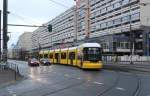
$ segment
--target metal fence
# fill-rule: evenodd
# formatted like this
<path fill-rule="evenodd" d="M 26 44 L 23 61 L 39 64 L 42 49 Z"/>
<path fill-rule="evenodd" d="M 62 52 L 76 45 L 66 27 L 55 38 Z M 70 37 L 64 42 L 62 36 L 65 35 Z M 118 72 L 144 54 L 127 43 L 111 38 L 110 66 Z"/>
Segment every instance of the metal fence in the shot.
<path fill-rule="evenodd" d="M 108 64 L 118 64 L 116 63 L 123 64 L 131 64 L 129 63 L 136 64 L 145 64 L 150 65 L 150 56 L 140 56 L 136 55 L 132 56 L 126 56 L 128 55 L 124 56 L 102 56 L 102 59 L 103 63 Z"/>
<path fill-rule="evenodd" d="M 128 61 L 142 62 L 150 62 L 150 56 L 140 56 L 136 55 L 130 56 L 124 55 L 126 56 L 102 56 L 102 60 L 105 61 L 114 61 L 118 62 L 116 61 L 123 62 L 128 62 L 126 61 L 130 62 Z"/>
<path fill-rule="evenodd" d="M 17 64 L 11 63 L 7 63 L 1 62 L 0 65 L 0 71 L 13 70 L 14 74 L 15 81 L 16 79 L 17 81 L 17 75 L 20 75 L 19 69 Z"/>

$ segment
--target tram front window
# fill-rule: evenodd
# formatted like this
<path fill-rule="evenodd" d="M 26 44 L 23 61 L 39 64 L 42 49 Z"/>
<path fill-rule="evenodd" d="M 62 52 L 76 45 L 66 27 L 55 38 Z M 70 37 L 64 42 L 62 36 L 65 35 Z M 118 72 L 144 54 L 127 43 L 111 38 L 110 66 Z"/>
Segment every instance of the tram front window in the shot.
<path fill-rule="evenodd" d="M 101 48 L 84 48 L 83 50 L 84 56 L 84 60 L 87 61 L 97 61 L 101 59 L 100 56 L 101 58 L 100 49 Z"/>

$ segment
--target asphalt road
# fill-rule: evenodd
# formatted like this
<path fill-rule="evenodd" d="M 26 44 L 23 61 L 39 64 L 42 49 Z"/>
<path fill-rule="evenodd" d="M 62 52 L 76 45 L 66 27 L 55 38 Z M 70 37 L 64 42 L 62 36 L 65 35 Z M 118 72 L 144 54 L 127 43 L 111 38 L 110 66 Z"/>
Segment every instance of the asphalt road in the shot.
<path fill-rule="evenodd" d="M 28 67 L 27 63 L 26 62 L 18 61 L 11 61 L 9 62 L 17 63 L 19 67 L 20 72 L 27 78 L 21 81 L 20 81 L 13 85 L 8 86 L 4 88 L 0 89 L 0 96 L 150 96 L 150 75 L 146 74 L 139 74 L 123 72 L 115 71 L 102 70 L 98 71 L 92 71 L 82 70 L 74 67 L 68 66 L 56 65 L 48 66 L 32 67 Z"/>

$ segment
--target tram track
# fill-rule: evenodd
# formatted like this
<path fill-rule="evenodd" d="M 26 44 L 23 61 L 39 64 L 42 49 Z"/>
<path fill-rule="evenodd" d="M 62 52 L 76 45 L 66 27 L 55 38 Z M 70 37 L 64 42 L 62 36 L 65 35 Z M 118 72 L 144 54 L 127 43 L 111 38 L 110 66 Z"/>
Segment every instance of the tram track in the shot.
<path fill-rule="evenodd" d="M 99 72 L 101 73 L 85 71 L 80 70 L 76 70 L 76 68 L 71 67 L 71 68 L 65 67 L 61 66 L 55 66 L 57 67 L 53 67 L 53 71 L 44 71 L 43 69 L 44 67 L 39 68 L 40 70 L 40 72 L 34 76 L 38 77 L 36 78 L 42 78 L 48 81 L 50 80 L 55 82 L 49 83 L 45 87 L 45 84 L 41 84 L 42 86 L 36 87 L 32 91 L 32 89 L 18 93 L 17 96 L 59 96 L 63 93 L 67 94 L 62 96 L 70 96 L 69 93 L 72 92 L 71 94 L 75 94 L 71 96 L 81 96 L 87 92 L 89 92 L 87 95 L 84 95 L 85 96 L 140 96 L 141 84 L 141 79 L 136 72 L 127 70 L 118 70 Z M 123 95 L 116 95 L 118 94 L 112 91 L 117 91 L 115 90 L 122 92 Z M 89 82 L 88 79 L 89 79 L 88 77 L 92 78 Z M 95 88 L 93 92 L 93 90 L 90 91 L 90 89 L 92 89 Z M 123 83 L 126 83 L 127 81 L 127 86 Z M 63 80 L 58 80 L 60 78 Z M 114 93 L 111 95 L 110 94 L 110 93 Z M 133 89 L 130 91 L 128 90 Z M 22 94 L 24 94 L 25 95 L 20 95 Z M 80 90 L 80 91 L 77 90 L 81 89 Z M 90 93 L 91 91 L 91 94 L 88 94 Z M 37 68 L 32 68 L 35 69 Z M 47 74 L 50 73 L 52 74 Z M 28 78 L 31 79 L 33 78 Z M 42 73 L 42 77 L 41 75 Z M 55 80 L 56 78 L 56 82 Z"/>
<path fill-rule="evenodd" d="M 106 93 L 112 89 L 118 84 L 120 77 L 120 73 L 117 71 L 115 71 L 117 75 L 117 77 L 115 83 L 111 86 L 105 90 L 101 93 L 95 96 L 101 96 Z"/>
<path fill-rule="evenodd" d="M 124 84 L 119 82 L 123 82 L 121 81 L 121 76 L 122 74 L 119 72 L 117 70 L 118 74 L 119 75 L 118 78 L 116 79 L 116 82 L 113 85 L 105 90 L 105 91 L 103 91 L 103 92 L 95 96 L 108 96 L 108 94 L 107 93 L 111 94 L 110 93 L 115 93 L 115 90 L 114 89 L 117 88 L 117 87 L 119 83 L 121 84 Z M 132 92 L 132 95 L 128 95 L 128 96 L 139 96 L 139 94 L 141 89 L 141 80 L 140 77 L 135 73 L 132 72 L 131 73 L 128 73 L 132 75 L 132 78 L 136 78 L 136 81 L 137 83 L 136 83 L 135 87 L 136 86 L 136 89 Z M 126 95 L 118 95 L 117 93 L 114 95 L 114 94 L 111 95 L 111 96 L 126 96 Z M 118 88 L 118 89 L 123 91 L 123 88 Z M 129 87 L 133 85 L 129 85 Z M 112 90 L 113 90 L 113 91 Z M 110 92 L 110 93 L 109 93 Z"/>
<path fill-rule="evenodd" d="M 132 74 L 135 74 L 135 78 L 136 77 L 138 82 L 137 87 L 134 93 L 133 92 L 133 96 L 139 96 L 139 94 L 141 90 L 141 80 L 139 76 L 135 73 Z"/>

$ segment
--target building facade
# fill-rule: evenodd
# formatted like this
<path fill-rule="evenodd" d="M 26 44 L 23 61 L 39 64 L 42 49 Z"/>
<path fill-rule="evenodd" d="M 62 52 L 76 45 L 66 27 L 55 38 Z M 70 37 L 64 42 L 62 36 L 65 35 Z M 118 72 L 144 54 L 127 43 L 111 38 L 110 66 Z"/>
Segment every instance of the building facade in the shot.
<path fill-rule="evenodd" d="M 12 53 L 8 53 L 13 55 L 12 56 L 12 57 L 9 58 L 24 60 L 27 60 L 28 57 L 30 52 L 32 49 L 32 41 L 31 36 L 32 38 L 32 32 L 24 32 L 19 38 L 17 43 L 11 50 Z"/>
<path fill-rule="evenodd" d="M 48 32 L 48 31 L 47 27 L 41 27 L 36 30 L 32 33 L 32 43 L 33 41 L 32 46 L 33 50 L 38 50 L 42 48 L 43 49 L 54 47 L 66 46 L 67 45 L 63 45 L 67 42 L 73 43 L 71 42 L 73 42 L 75 37 L 74 38 L 75 32 L 75 21 L 74 17 L 75 15 L 74 9 L 76 7 L 73 7 L 69 9 L 68 10 L 52 20 L 45 24 L 43 25 L 48 26 L 50 24 L 52 24 L 53 30 L 52 28 L 52 32 Z"/>
<path fill-rule="evenodd" d="M 18 48 L 22 49 L 26 51 L 30 51 L 32 48 L 32 41 L 31 36 L 32 38 L 32 33 L 30 32 L 24 32 L 19 38 L 17 44 Z"/>
<path fill-rule="evenodd" d="M 145 55 L 150 55 L 150 37 L 149 33 L 150 29 L 149 30 L 150 22 L 150 15 L 149 11 L 150 7 L 150 1 L 146 0 L 78 0 L 78 5 L 71 8 L 66 11 L 46 24 L 46 25 L 51 24 L 52 24 L 53 30 L 52 32 L 48 32 L 47 28 L 39 28 L 33 32 L 32 36 L 33 48 L 34 49 L 41 49 L 56 47 L 58 44 L 60 48 L 62 46 L 68 47 L 66 46 L 69 46 L 64 44 L 73 44 L 70 42 L 97 42 L 101 44 L 103 49 L 103 53 L 107 55 L 113 55 L 111 54 L 120 55 L 128 55 L 132 54 Z"/>

